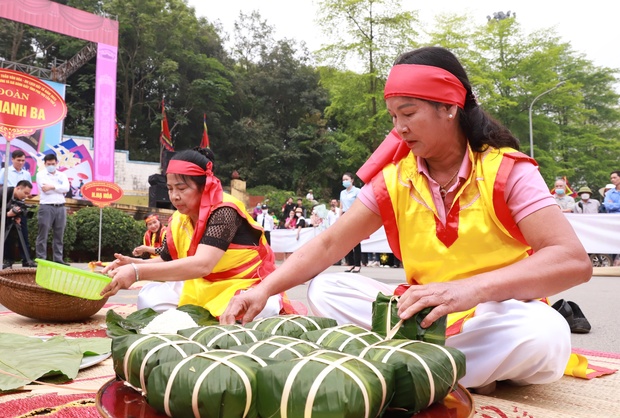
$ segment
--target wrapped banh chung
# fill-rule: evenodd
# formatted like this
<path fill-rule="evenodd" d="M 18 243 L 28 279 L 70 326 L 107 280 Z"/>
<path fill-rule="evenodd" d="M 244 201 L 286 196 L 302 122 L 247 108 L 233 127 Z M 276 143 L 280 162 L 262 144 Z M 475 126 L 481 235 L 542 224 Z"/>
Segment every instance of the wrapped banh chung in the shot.
<path fill-rule="evenodd" d="M 280 417 L 293 418 L 320 417 L 338 418 L 353 417 L 365 417 L 372 418 L 380 416 L 384 411 L 394 393 L 394 370 L 393 366 L 365 360 L 349 354 L 325 350 L 318 350 L 302 358 L 273 364 L 258 371 L 258 411 L 260 416 L 272 418 Z"/>
<path fill-rule="evenodd" d="M 150 334 L 146 335 L 128 334 L 116 337 L 112 341 L 112 353 L 114 370 L 117 376 L 128 383 L 136 389 L 145 392 L 149 374 L 155 366 L 168 361 L 177 361 L 193 354 L 209 351 L 204 345 L 176 334 Z"/>
<path fill-rule="evenodd" d="M 274 362 L 273 360 L 265 360 L 253 355 L 236 351 L 224 350 L 214 350 L 205 353 L 197 354 L 176 362 L 168 362 L 160 365 L 151 372 L 147 385 L 147 402 L 158 411 L 172 417 L 182 417 L 257 418 L 258 414 L 256 407 L 257 397 L 256 392 L 257 388 L 256 371 Z"/>
<path fill-rule="evenodd" d="M 257 342 L 269 337 L 269 334 L 259 331 L 249 329 L 240 325 L 214 325 L 200 328 L 192 328 L 178 331 L 179 334 L 191 340 L 197 341 L 210 349 L 225 349 L 234 346 Z"/>
<path fill-rule="evenodd" d="M 290 337 L 276 335 L 255 343 L 251 344 L 242 345 L 230 348 L 231 350 L 240 351 L 256 355 L 262 358 L 269 358 L 277 360 L 284 361 L 303 357 L 316 350 L 321 348 L 312 342 Z"/>
<path fill-rule="evenodd" d="M 353 324 L 347 324 L 321 330 L 311 331 L 302 334 L 299 338 L 313 342 L 323 347 L 351 354 L 357 354 L 363 349 L 373 344 L 384 340 L 384 338 L 378 334 Z"/>
<path fill-rule="evenodd" d="M 264 318 L 247 323 L 246 327 L 256 330 L 268 333 L 272 335 L 282 335 L 297 338 L 302 334 L 309 331 L 317 330 L 336 326 L 337 322 L 333 319 L 329 318 L 297 315 L 282 315 L 272 317 Z"/>
<path fill-rule="evenodd" d="M 410 415 L 428 407 L 435 402 L 443 400 L 446 396 L 456 388 L 458 380 L 465 375 L 465 355 L 457 349 L 419 341 L 403 340 L 389 340 L 374 344 L 364 349 L 358 356 L 370 360 L 394 365 L 396 390 L 390 406 L 392 408 L 405 410 Z"/>
<path fill-rule="evenodd" d="M 441 345 L 445 345 L 446 319 L 446 315 L 434 321 L 429 327 L 424 328 L 420 325 L 422 321 L 433 308 L 427 307 L 401 323 L 399 323 L 398 309 L 397 304 L 400 297 L 392 295 L 388 296 L 380 292 L 376 298 L 372 305 L 372 330 L 384 337 L 398 325 L 397 331 L 388 339 L 403 339 L 418 340 Z"/>

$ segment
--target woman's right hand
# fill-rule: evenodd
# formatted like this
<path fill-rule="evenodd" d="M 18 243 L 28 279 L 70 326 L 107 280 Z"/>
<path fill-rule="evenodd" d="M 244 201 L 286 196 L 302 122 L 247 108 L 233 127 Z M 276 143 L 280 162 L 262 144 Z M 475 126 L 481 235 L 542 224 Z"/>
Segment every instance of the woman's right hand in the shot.
<path fill-rule="evenodd" d="M 115 253 L 114 256 L 117 259 L 108 264 L 102 269 L 101 273 L 105 274 L 109 271 L 124 265 L 129 264 L 133 261 L 135 261 L 136 260 L 118 253 Z"/>
<path fill-rule="evenodd" d="M 241 320 L 243 325 L 253 320 L 264 308 L 270 295 L 261 290 L 260 285 L 249 289 L 240 294 L 233 296 L 224 312 L 220 317 L 220 324 L 225 325 L 235 324 L 237 320 Z"/>

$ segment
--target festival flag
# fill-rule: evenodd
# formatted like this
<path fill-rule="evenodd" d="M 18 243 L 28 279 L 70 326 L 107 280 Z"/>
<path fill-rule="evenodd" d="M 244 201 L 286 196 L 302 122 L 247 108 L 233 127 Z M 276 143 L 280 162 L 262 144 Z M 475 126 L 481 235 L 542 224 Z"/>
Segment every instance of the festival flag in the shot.
<path fill-rule="evenodd" d="M 206 112 L 203 116 L 203 130 L 202 139 L 200 144 L 200 148 L 205 148 L 210 147 L 208 133 L 206 121 Z"/>
<path fill-rule="evenodd" d="M 119 126 L 116 114 L 115 115 L 114 123 L 115 123 L 114 127 L 114 131 L 115 141 L 118 140 L 119 134 Z"/>
<path fill-rule="evenodd" d="M 161 126 L 160 141 L 163 146 L 169 151 L 174 152 L 174 147 L 172 142 L 167 119 L 165 112 L 164 100 L 162 100 L 162 117 Z"/>
<path fill-rule="evenodd" d="M 576 192 L 572 190 L 566 176 L 563 176 L 563 179 L 566 186 L 566 195 L 568 195 L 574 198 L 578 197 Z"/>

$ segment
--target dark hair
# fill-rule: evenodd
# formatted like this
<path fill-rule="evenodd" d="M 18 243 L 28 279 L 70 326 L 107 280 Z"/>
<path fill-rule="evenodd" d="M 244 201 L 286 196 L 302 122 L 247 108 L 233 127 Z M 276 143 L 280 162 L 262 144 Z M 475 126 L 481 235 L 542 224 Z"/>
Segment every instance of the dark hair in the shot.
<path fill-rule="evenodd" d="M 14 151 L 13 151 L 11 155 L 13 159 L 18 158 L 25 156 L 25 155 L 24 151 L 18 149 Z"/>
<path fill-rule="evenodd" d="M 44 162 L 51 161 L 53 161 L 51 160 L 58 162 L 57 157 L 55 153 L 48 153 L 50 154 L 46 154 L 43 159 Z"/>
<path fill-rule="evenodd" d="M 26 187 L 32 189 L 33 187 L 32 183 L 30 181 L 26 180 L 20 180 L 16 185 L 15 187 Z"/>
<path fill-rule="evenodd" d="M 208 162 L 212 162 L 213 167 L 215 158 L 213 152 L 210 148 L 205 148 L 195 147 L 195 148 L 178 152 L 170 160 L 178 160 L 193 163 L 206 170 Z M 206 178 L 204 175 L 198 176 L 192 176 L 180 174 L 176 174 L 184 181 L 187 182 L 188 180 L 193 182 L 201 190 L 203 189 L 206 182 Z"/>
<path fill-rule="evenodd" d="M 615 174 L 620 177 L 620 171 L 613 171 L 609 174 L 612 175 L 610 174 Z"/>
<path fill-rule="evenodd" d="M 471 84 L 463 67 L 454 54 L 445 48 L 437 47 L 424 47 L 402 54 L 396 59 L 395 64 L 413 64 L 433 66 L 441 68 L 451 73 L 458 78 L 466 89 L 466 96 L 464 109 L 458 108 L 460 126 L 467 138 L 472 149 L 478 152 L 484 151 L 488 145 L 498 148 L 503 147 L 510 147 L 519 150 L 519 140 L 505 127 L 491 116 L 479 106 L 473 93 Z"/>
<path fill-rule="evenodd" d="M 344 175 L 342 176 L 347 176 L 351 179 L 352 183 L 355 179 L 354 175 L 350 172 L 346 172 L 342 174 Z"/>

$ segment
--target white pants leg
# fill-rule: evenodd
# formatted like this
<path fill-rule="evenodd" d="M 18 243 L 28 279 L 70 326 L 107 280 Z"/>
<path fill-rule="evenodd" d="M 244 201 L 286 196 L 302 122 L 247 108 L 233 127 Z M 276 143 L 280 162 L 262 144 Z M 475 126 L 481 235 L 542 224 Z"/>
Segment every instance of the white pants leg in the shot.
<path fill-rule="evenodd" d="M 478 305 L 475 317 L 466 322 L 461 333 L 447 339 L 446 345 L 459 349 L 466 355 L 466 375 L 459 381 L 466 387 L 480 387 L 497 380 L 510 380 L 517 384 L 530 384 L 549 383 L 561 378 L 569 357 L 571 348 L 569 327 L 563 317 L 548 305 L 538 301 L 524 302 L 509 300 L 502 302 L 489 302 Z M 387 285 L 367 277 L 342 273 L 326 273 L 313 278 L 308 289 L 308 301 L 315 315 L 333 318 L 340 324 L 353 323 L 371 329 L 372 304 L 378 292 L 392 294 L 396 285 Z"/>
<path fill-rule="evenodd" d="M 150 308 L 160 313 L 170 309 L 177 309 L 183 287 L 184 281 L 175 281 L 173 282 L 155 282 L 149 283 L 142 288 L 138 294 L 137 309 Z M 264 309 L 257 315 L 256 319 L 278 315 L 281 309 L 281 295 L 274 295 L 269 298 Z"/>
<path fill-rule="evenodd" d="M 150 308 L 160 313 L 170 309 L 176 309 L 178 304 L 184 283 L 184 281 L 172 281 L 170 282 L 154 282 L 146 284 L 139 292 L 138 296 L 137 305 L 138 310 L 146 308 Z"/>

